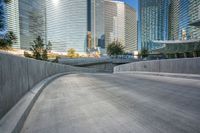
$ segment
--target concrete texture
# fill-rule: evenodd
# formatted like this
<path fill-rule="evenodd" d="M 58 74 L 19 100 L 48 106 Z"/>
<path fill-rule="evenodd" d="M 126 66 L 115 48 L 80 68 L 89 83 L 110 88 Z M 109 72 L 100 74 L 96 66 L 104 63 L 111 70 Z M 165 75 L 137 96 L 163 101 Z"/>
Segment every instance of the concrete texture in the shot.
<path fill-rule="evenodd" d="M 138 61 L 138 60 L 131 58 L 126 59 L 114 58 L 103 57 L 101 58 L 78 58 L 74 59 L 68 58 L 60 58 L 58 61 L 59 63 L 68 65 L 79 66 L 87 66 L 92 65 L 103 64 L 108 63 L 119 64 L 123 64 L 133 62 Z"/>
<path fill-rule="evenodd" d="M 21 129 L 23 126 L 24 122 L 26 119 L 35 102 L 45 86 L 52 81 L 60 76 L 66 75 L 68 73 L 60 73 L 62 74 L 57 74 L 46 79 L 42 81 L 38 84 L 21 98 L 13 108 L 0 120 L 0 133 L 19 133 Z"/>
<path fill-rule="evenodd" d="M 117 74 L 76 74 L 60 77 L 47 86 L 41 94 L 31 111 L 26 121 L 21 133 L 200 133 L 200 84 L 199 80 L 168 77 L 137 74 L 119 73 Z"/>
<path fill-rule="evenodd" d="M 88 68 L 96 69 L 102 72 L 111 73 L 113 73 L 114 67 L 118 65 L 117 64 L 109 63 L 106 63 L 102 64 L 96 64 L 85 66 L 83 67 Z"/>
<path fill-rule="evenodd" d="M 114 59 L 110 58 L 79 58 L 75 59 L 65 58 L 60 58 L 58 62 L 62 64 L 63 64 L 69 65 L 76 66 L 87 68 L 91 68 L 99 70 L 101 72 L 103 72 L 112 73 L 115 66 L 128 63 L 133 62 L 139 61 L 131 58 L 127 59 L 113 58 Z"/>
<path fill-rule="evenodd" d="M 69 72 L 97 72 L 97 70 L 93 69 L 82 68 L 69 66 L 66 65 L 56 64 L 48 62 L 39 61 L 31 59 L 19 57 L 3 53 L 0 53 L 0 120 L 24 95 L 38 83 L 44 79 L 48 77 L 58 73 Z"/>
<path fill-rule="evenodd" d="M 188 59 L 189 58 L 185 59 L 172 59 L 166 60 L 148 61 L 144 61 L 127 64 L 118 66 L 115 67 L 114 70 L 115 73 L 119 72 L 128 71 L 137 71 L 154 72 L 172 73 L 193 74 L 200 74 L 200 58 L 194 58 Z"/>

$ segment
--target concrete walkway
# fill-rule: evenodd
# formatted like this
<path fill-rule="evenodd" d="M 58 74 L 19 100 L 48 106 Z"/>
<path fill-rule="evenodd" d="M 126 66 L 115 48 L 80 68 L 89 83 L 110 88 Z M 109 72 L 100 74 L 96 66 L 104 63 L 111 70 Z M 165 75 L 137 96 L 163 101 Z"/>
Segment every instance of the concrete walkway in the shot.
<path fill-rule="evenodd" d="M 154 76 L 149 75 L 125 74 L 122 73 L 118 74 L 77 74 L 65 76 L 57 79 L 45 88 L 38 100 L 36 102 L 26 121 L 21 133 L 200 133 L 200 80 Z"/>

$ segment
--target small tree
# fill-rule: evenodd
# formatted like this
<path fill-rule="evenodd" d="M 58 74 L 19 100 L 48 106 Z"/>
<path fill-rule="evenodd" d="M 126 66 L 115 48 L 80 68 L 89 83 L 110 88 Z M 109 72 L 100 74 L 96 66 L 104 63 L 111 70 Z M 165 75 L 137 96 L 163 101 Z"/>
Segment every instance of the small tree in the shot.
<path fill-rule="evenodd" d="M 45 45 L 43 39 L 39 36 L 35 39 L 37 40 L 34 40 L 32 47 L 30 50 L 33 52 L 33 58 L 37 59 L 38 60 L 48 60 L 48 52 L 51 48 L 51 46 L 52 46 L 50 42 L 49 41 L 48 45 Z"/>
<path fill-rule="evenodd" d="M 148 49 L 144 48 L 142 48 L 141 53 L 142 54 L 140 54 L 143 58 L 148 56 L 149 52 Z"/>
<path fill-rule="evenodd" d="M 109 56 L 116 55 L 120 55 L 124 54 L 124 49 L 125 47 L 119 42 L 113 42 L 107 46 L 107 53 Z"/>
<path fill-rule="evenodd" d="M 12 31 L 8 31 L 2 39 L 0 39 L 0 47 L 2 48 L 4 48 L 9 49 L 7 48 L 12 47 L 12 45 L 16 40 L 17 39 L 15 35 Z"/>
<path fill-rule="evenodd" d="M 67 53 L 67 57 L 72 58 L 78 58 L 79 56 L 78 52 L 77 54 L 76 51 L 76 50 L 72 48 L 68 50 Z"/>

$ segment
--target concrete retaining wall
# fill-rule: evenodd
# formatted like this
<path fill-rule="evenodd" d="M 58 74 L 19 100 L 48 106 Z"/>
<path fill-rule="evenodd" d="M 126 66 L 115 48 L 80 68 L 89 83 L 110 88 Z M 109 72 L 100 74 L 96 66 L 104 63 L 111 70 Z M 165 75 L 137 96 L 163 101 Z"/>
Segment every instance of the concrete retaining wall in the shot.
<path fill-rule="evenodd" d="M 23 96 L 38 83 L 44 79 L 55 74 L 66 72 L 98 72 L 94 69 L 91 69 L 75 67 L 64 65 L 47 62 L 35 60 L 33 59 L 24 58 L 6 54 L 4 53 L 0 53 L 0 119 L 19 101 L 22 96 Z"/>
<path fill-rule="evenodd" d="M 144 61 L 127 64 L 118 66 L 115 67 L 114 70 L 115 73 L 119 72 L 128 71 L 137 71 L 152 72 L 156 72 L 173 73 L 191 74 L 200 74 L 200 58 L 188 58 L 186 59 L 174 59 L 164 60 L 148 61 Z"/>
<path fill-rule="evenodd" d="M 101 72 L 112 73 L 113 73 L 113 70 L 115 66 L 118 66 L 116 64 L 110 63 L 106 63 L 104 64 L 98 64 L 94 65 L 84 66 L 87 68 L 91 68 L 96 69 Z"/>

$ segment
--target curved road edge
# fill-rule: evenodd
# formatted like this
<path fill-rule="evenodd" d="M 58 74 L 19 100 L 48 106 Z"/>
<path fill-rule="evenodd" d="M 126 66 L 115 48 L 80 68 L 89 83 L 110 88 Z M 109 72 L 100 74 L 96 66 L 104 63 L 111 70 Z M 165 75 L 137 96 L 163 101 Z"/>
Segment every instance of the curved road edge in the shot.
<path fill-rule="evenodd" d="M 21 128 L 22 128 L 25 121 L 27 117 L 35 102 L 45 87 L 52 81 L 62 76 L 67 75 L 72 73 L 59 73 L 61 74 L 57 74 L 43 80 L 41 82 L 34 86 L 34 88 L 32 89 L 24 95 L 10 111 L 0 120 L 0 132 L 3 133 L 16 133 L 20 132 Z"/>

